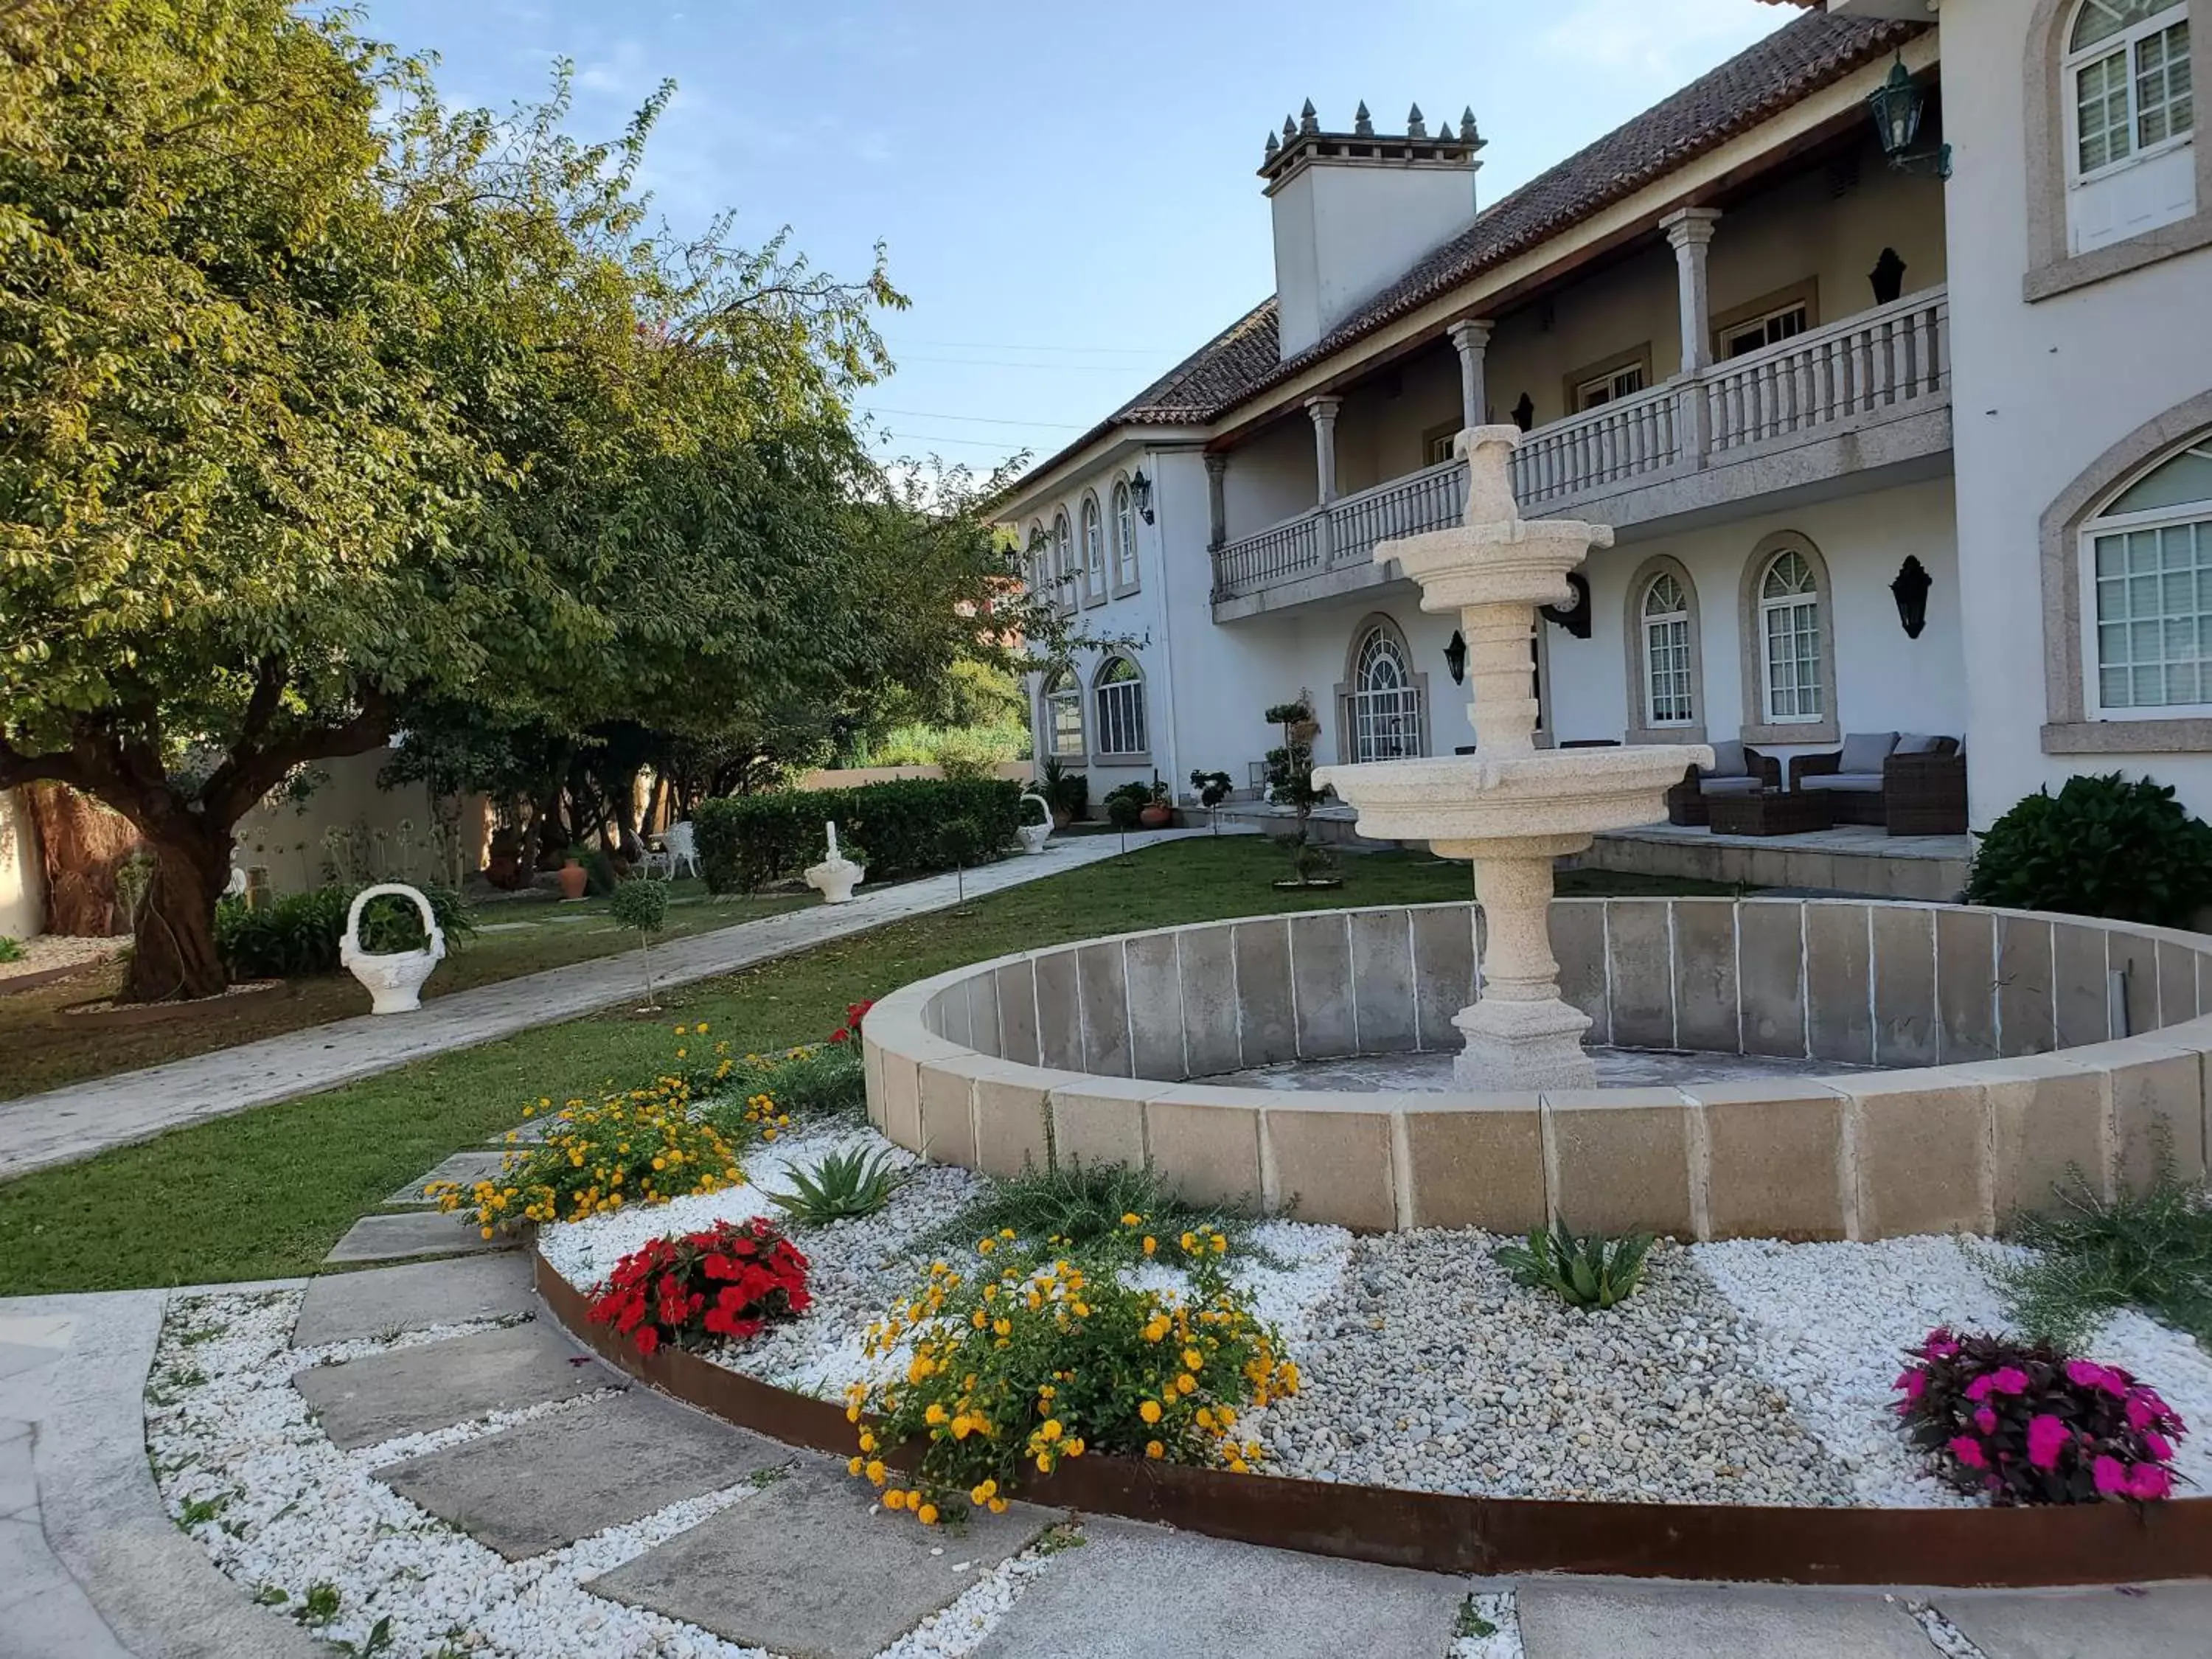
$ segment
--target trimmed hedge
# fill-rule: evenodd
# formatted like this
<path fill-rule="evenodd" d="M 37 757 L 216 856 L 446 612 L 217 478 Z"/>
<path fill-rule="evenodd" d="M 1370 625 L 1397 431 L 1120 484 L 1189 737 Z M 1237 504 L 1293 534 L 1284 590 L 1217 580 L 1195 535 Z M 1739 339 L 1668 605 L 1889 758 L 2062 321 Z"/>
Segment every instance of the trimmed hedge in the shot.
<path fill-rule="evenodd" d="M 836 822 L 847 854 L 866 866 L 871 878 L 879 879 L 950 869 L 939 837 L 944 824 L 957 818 L 971 820 L 981 832 L 988 858 L 996 858 L 1016 840 L 1021 786 L 1007 780 L 915 780 L 886 781 L 849 789 L 792 791 L 717 799 L 702 802 L 694 815 L 696 839 L 708 887 L 716 893 L 753 890 L 775 881 L 797 877 L 825 854 L 824 822 Z"/>
<path fill-rule="evenodd" d="M 339 972 L 341 947 L 351 902 L 361 885 L 330 885 L 275 898 L 254 909 L 240 896 L 226 896 L 218 902 L 215 923 L 216 945 L 228 970 L 234 979 L 288 978 Z M 373 954 L 421 950 L 427 939 L 414 903 L 395 895 L 372 900 L 364 909 L 362 926 L 362 945 Z M 452 947 L 475 932 L 472 916 L 458 892 L 441 885 L 426 884 L 422 888 Z"/>

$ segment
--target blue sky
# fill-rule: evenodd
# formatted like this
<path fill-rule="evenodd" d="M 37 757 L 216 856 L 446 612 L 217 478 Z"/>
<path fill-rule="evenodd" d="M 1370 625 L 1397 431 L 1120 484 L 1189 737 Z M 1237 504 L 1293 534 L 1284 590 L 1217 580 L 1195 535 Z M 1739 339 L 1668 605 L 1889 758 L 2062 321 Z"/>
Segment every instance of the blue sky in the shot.
<path fill-rule="evenodd" d="M 1489 202 L 1787 20 L 1790 9 L 1747 0 L 1388 0 L 1364 7 L 1315 0 L 1134 0 L 1115 7 L 964 0 L 367 0 L 367 31 L 410 51 L 434 51 L 447 100 L 497 107 L 542 94 L 554 58 L 573 58 L 579 70 L 573 127 L 583 137 L 609 137 L 664 76 L 679 90 L 654 139 L 645 179 L 667 219 L 684 229 L 730 206 L 748 242 L 791 224 L 795 243 L 826 270 L 860 275 L 878 238 L 914 309 L 883 323 L 900 370 L 860 400 L 880 416 L 885 454 L 937 453 L 982 469 L 1024 447 L 1042 456 L 1070 440 L 1273 289 L 1267 208 L 1255 176 L 1266 133 L 1310 96 L 1327 129 L 1345 130 L 1359 100 L 1392 131 L 1416 100 L 1433 123 L 1472 105 L 1489 144 L 1480 191 Z"/>

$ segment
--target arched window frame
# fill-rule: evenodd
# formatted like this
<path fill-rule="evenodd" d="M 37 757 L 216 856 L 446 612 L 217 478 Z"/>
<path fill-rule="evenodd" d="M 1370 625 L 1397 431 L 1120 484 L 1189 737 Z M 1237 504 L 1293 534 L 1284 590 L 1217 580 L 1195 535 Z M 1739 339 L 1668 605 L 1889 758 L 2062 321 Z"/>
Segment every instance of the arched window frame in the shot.
<path fill-rule="evenodd" d="M 1094 755 L 1099 764 L 1150 764 L 1150 753 L 1146 680 L 1141 665 L 1134 657 L 1117 653 L 1106 656 L 1092 677 Z"/>
<path fill-rule="evenodd" d="M 2094 721 L 2134 721 L 2212 719 L 2212 598 L 2199 598 L 2212 587 L 2212 483 L 2203 495 L 2134 511 L 2116 511 L 2129 492 L 2188 455 L 2212 463 L 2212 429 L 2166 450 L 2111 490 L 2078 531 L 2085 713 Z"/>
<path fill-rule="evenodd" d="M 1032 596 L 1042 599 L 1051 589 L 1050 547 L 1042 521 L 1032 519 L 1023 544 L 1024 579 Z"/>
<path fill-rule="evenodd" d="M 1111 532 L 1113 538 L 1112 591 L 1116 598 L 1137 592 L 1140 586 L 1136 514 L 1131 485 L 1126 475 L 1117 476 L 1111 490 Z"/>
<path fill-rule="evenodd" d="M 1069 515 L 1063 507 L 1055 512 L 1051 538 L 1055 602 L 1062 611 L 1073 611 L 1078 603 L 1076 559 Z"/>
<path fill-rule="evenodd" d="M 2192 141 L 2193 124 L 2174 126 L 2175 106 L 2183 100 L 2172 95 L 2172 81 L 2187 74 L 2187 41 L 2191 33 L 2189 0 L 2179 0 L 2087 46 L 2072 44 L 2098 0 L 2077 0 L 2066 28 L 2066 48 L 2061 68 L 2067 109 L 2069 179 L 2076 185 L 2106 177 Z M 2108 120 L 2101 131 L 2124 135 L 2126 152 L 2087 166 L 2083 151 L 2088 137 L 2081 119 L 2085 97 L 2084 76 L 2119 59 L 2117 82 L 2107 78 L 2107 100 L 2117 92 L 2119 118 L 2117 126 Z M 2154 113 L 2160 118 L 2159 134 L 2146 143 L 2142 134 L 2146 118 Z M 2181 31 L 2180 52 L 2167 57 L 2176 30 Z M 2146 81 L 2155 97 L 2146 99 Z"/>
<path fill-rule="evenodd" d="M 2076 253 L 2073 232 L 2079 154 L 2075 148 L 2077 86 L 2067 70 L 2081 0 L 2035 0 L 2027 31 L 2023 67 L 2029 266 L 2023 284 L 2024 297 L 2032 303 L 2212 245 L 2212 142 L 2193 143 L 2194 210 L 2179 218 L 2151 224 L 2116 240 Z M 2191 64 L 2197 98 L 2212 81 L 2212 29 L 2194 15 L 2191 20 Z"/>
<path fill-rule="evenodd" d="M 1837 695 L 1833 588 L 1825 559 L 1813 541 L 1796 532 L 1780 532 L 1764 538 L 1753 550 L 1744 568 L 1739 616 L 1741 653 L 1743 714 L 1740 736 L 1747 744 L 1805 744 L 1841 741 Z M 1786 713 L 1776 718 L 1771 699 L 1768 611 L 1808 602 L 1813 607 L 1811 637 L 1819 657 L 1810 688 L 1818 699 L 1818 714 Z M 1786 556 L 1795 553 L 1803 562 L 1810 576 L 1810 591 L 1803 599 L 1767 601 L 1765 592 L 1769 574 Z"/>
<path fill-rule="evenodd" d="M 1629 719 L 1626 738 L 1630 744 L 1705 742 L 1706 713 L 1702 646 L 1703 633 L 1697 587 L 1686 567 L 1674 558 L 1658 555 L 1647 560 L 1633 572 L 1626 592 L 1623 632 L 1626 678 L 1629 690 Z M 1662 580 L 1671 580 L 1680 591 L 1683 610 L 1678 613 L 1686 623 L 1685 672 L 1691 716 L 1686 720 L 1660 720 L 1653 714 L 1656 701 L 1650 620 L 1646 615 L 1647 600 Z"/>
<path fill-rule="evenodd" d="M 1104 604 L 1109 596 L 1103 514 L 1096 491 L 1086 491 L 1080 500 L 1078 520 L 1081 539 L 1081 576 L 1083 603 L 1087 606 Z"/>
<path fill-rule="evenodd" d="M 1393 618 L 1379 611 L 1363 617 L 1352 632 L 1346 655 L 1345 680 L 1336 687 L 1338 763 L 1354 763 L 1426 756 L 1430 734 L 1427 674 L 1415 670 L 1415 659 L 1402 630 Z M 1378 640 L 1395 657 L 1403 679 L 1395 692 L 1385 693 L 1366 683 L 1370 643 Z"/>
<path fill-rule="evenodd" d="M 1041 677 L 1039 692 L 1038 751 L 1048 757 L 1082 763 L 1087 761 L 1087 738 L 1085 718 L 1083 683 L 1072 666 L 1064 664 Z"/>

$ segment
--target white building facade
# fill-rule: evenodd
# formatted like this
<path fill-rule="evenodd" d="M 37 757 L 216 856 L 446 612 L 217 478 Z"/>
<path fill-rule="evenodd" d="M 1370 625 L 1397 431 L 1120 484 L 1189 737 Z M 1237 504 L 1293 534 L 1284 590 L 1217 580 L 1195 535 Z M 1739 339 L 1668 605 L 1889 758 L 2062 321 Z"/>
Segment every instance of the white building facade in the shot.
<path fill-rule="evenodd" d="M 1272 739 L 1266 708 L 1310 696 L 1328 762 L 1455 753 L 1474 744 L 1451 619 L 1423 615 L 1413 584 L 1370 559 L 1376 541 L 1455 521 L 1465 483 L 1449 448 L 1462 427 L 1513 421 L 1528 433 L 1514 464 L 1523 512 L 1610 523 L 1617 543 L 1584 565 L 1579 603 L 1539 623 L 1530 655 L 1549 743 L 1745 741 L 1787 762 L 1868 732 L 1950 736 L 1966 745 L 1972 823 L 1982 828 L 2023 794 L 2081 770 L 2149 772 L 2212 817 L 2212 148 L 2196 143 L 2193 88 L 2212 48 L 2185 0 L 1831 0 L 1494 205 L 1477 200 L 1481 141 L 1473 118 L 1327 131 L 1310 106 L 1268 138 L 1260 179 L 1273 209 L 1278 293 L 1015 488 L 1004 515 L 1036 551 L 1031 574 L 1112 647 L 1088 650 L 1034 690 L 1039 752 L 1091 775 L 1093 798 L 1118 783 L 1221 769 L 1245 787 Z M 1886 86 L 1921 118 L 1918 132 L 1883 131 L 1870 112 Z"/>

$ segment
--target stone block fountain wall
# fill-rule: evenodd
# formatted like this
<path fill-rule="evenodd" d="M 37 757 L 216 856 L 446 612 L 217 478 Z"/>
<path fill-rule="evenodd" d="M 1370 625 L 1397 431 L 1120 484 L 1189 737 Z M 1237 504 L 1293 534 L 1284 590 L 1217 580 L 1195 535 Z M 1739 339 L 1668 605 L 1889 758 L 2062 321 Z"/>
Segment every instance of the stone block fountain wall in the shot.
<path fill-rule="evenodd" d="M 1683 899 L 1558 900 L 1550 913 L 1563 996 L 1591 1019 L 1593 1043 L 1784 1056 L 1854 1070 L 1654 1088 L 1484 1093 L 1274 1091 L 1204 1080 L 1253 1066 L 1350 1055 L 1457 1049 L 1454 1013 L 1475 999 L 1480 911 L 1468 904 L 1337 911 L 1207 924 L 1071 945 L 975 965 L 902 989 L 871 1012 L 866 1036 L 870 1115 L 888 1135 L 928 1157 L 1004 1175 L 1056 1158 L 1151 1164 L 1188 1195 L 1369 1229 L 1462 1224 L 1519 1231 L 1558 1212 L 1579 1230 L 1647 1228 L 1690 1237 L 1863 1238 L 1962 1229 L 1986 1233 L 2016 1209 L 2048 1203 L 2052 1185 L 2076 1164 L 2100 1185 L 2148 1180 L 2162 1139 L 2185 1175 L 2206 1167 L 2206 1053 L 2212 1050 L 2212 939 L 2102 921 L 1894 902 Z"/>

